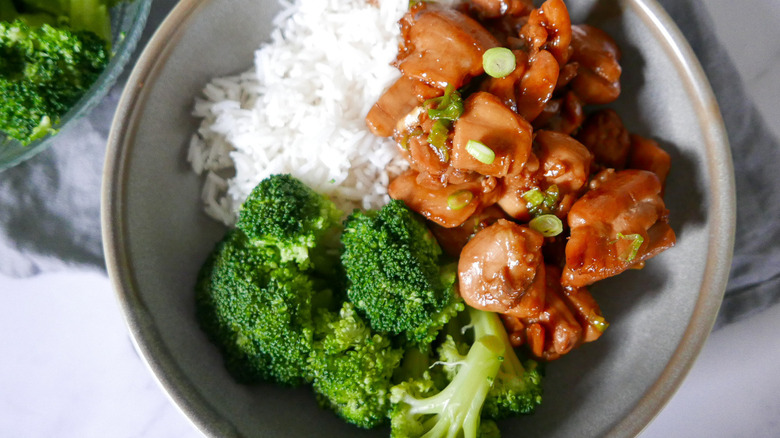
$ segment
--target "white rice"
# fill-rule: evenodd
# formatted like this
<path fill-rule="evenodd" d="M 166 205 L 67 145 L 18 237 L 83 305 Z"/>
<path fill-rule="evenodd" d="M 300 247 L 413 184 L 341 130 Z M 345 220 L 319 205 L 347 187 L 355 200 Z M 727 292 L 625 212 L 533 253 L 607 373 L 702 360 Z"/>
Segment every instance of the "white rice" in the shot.
<path fill-rule="evenodd" d="M 198 132 L 191 138 L 188 159 L 196 173 L 206 174 L 202 195 L 205 211 L 211 216 L 229 225 L 235 222 L 237 210 L 257 183 L 271 174 L 290 173 L 321 193 L 328 194 L 346 213 L 355 208 L 376 208 L 388 202 L 387 187 L 391 175 L 400 172 L 404 165 L 391 140 L 375 138 L 366 128 L 364 117 L 380 95 L 399 75 L 398 70 L 390 65 L 397 52 L 399 33 L 397 22 L 407 9 L 408 0 L 381 0 L 376 7 L 365 0 L 279 0 L 284 10 L 275 18 L 271 41 L 256 51 L 254 68 L 238 76 L 215 79 L 204 88 L 202 98 L 195 99 L 194 115 L 202 119 Z"/>

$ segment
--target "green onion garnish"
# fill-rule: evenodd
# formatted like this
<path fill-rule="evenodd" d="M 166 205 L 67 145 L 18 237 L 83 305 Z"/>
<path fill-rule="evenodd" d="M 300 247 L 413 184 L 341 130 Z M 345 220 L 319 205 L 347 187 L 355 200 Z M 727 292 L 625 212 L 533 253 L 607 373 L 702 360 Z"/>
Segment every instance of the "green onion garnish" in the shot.
<path fill-rule="evenodd" d="M 545 214 L 536 217 L 529 222 L 529 227 L 540 233 L 546 237 L 555 237 L 563 231 L 563 225 L 561 220 L 556 216 L 552 214 Z"/>
<path fill-rule="evenodd" d="M 418 136 L 422 134 L 423 132 L 421 128 L 417 127 L 411 132 L 403 136 L 399 144 L 402 149 L 405 150 L 409 150 L 409 142 L 412 136 L 413 137 Z"/>
<path fill-rule="evenodd" d="M 546 189 L 544 199 L 544 205 L 550 212 L 554 209 L 556 205 L 559 200 L 560 191 L 557 185 L 554 184 Z"/>
<path fill-rule="evenodd" d="M 624 239 L 632 241 L 627 252 L 622 254 L 620 258 L 626 262 L 630 262 L 634 260 L 638 253 L 638 251 L 644 241 L 643 237 L 639 234 L 635 234 L 623 235 L 622 233 L 618 233 L 617 236 L 618 239 Z"/>
<path fill-rule="evenodd" d="M 525 192 L 521 196 L 528 204 L 529 208 L 538 206 L 544 201 L 545 197 L 539 189 L 535 188 Z"/>
<path fill-rule="evenodd" d="M 409 145 L 410 135 L 404 135 L 399 143 L 399 146 L 404 150 L 408 151 L 409 149 Z"/>
<path fill-rule="evenodd" d="M 588 319 L 588 323 L 592 326 L 597 330 L 602 333 L 609 327 L 609 323 L 601 316 L 593 316 Z"/>
<path fill-rule="evenodd" d="M 444 119 L 445 120 L 454 121 L 458 119 L 464 110 L 463 103 L 460 93 L 453 86 L 448 85 L 443 96 L 438 97 L 426 100 L 423 105 L 427 110 L 428 115 L 431 119 L 436 120 Z"/>
<path fill-rule="evenodd" d="M 537 188 L 532 189 L 523 193 L 521 197 L 527 202 L 526 207 L 531 215 L 535 217 L 554 212 L 559 201 L 560 191 L 557 185 L 552 185 L 543 192 Z"/>
<path fill-rule="evenodd" d="M 502 78 L 512 73 L 516 67 L 516 59 L 514 54 L 510 49 L 502 47 L 495 47 L 490 49 L 489 49 L 483 53 L 483 68 L 487 74 L 495 78 Z"/>
<path fill-rule="evenodd" d="M 446 143 L 449 133 L 449 122 L 442 120 L 436 120 L 433 125 L 427 139 L 428 143 L 438 150 L 440 156 L 443 162 L 449 162 L 449 154 Z"/>
<path fill-rule="evenodd" d="M 460 94 L 453 86 L 448 85 L 443 96 L 438 97 L 426 100 L 422 106 L 427 110 L 428 115 L 434 122 L 428 137 L 428 143 L 435 147 L 439 152 L 440 156 L 444 162 L 449 161 L 449 154 L 446 143 L 452 123 L 459 118 L 463 111 L 463 102 Z"/>
<path fill-rule="evenodd" d="M 487 164 L 492 164 L 495 158 L 495 152 L 484 144 L 478 141 L 472 140 L 468 140 L 466 147 L 466 151 L 473 157 L 482 163 Z"/>
<path fill-rule="evenodd" d="M 455 192 L 448 196 L 447 202 L 449 210 L 458 210 L 463 208 L 467 206 L 472 200 L 474 196 L 473 193 L 467 190 L 460 190 Z"/>

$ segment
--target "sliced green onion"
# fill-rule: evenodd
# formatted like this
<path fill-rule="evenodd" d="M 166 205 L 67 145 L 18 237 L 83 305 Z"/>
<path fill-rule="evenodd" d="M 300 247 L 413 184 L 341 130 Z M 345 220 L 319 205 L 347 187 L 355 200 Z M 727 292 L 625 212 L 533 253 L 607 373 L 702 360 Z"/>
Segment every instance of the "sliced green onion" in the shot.
<path fill-rule="evenodd" d="M 537 188 L 532 189 L 522 194 L 521 197 L 527 202 L 526 207 L 531 215 L 535 217 L 547 214 L 554 212 L 559 201 L 560 191 L 557 185 L 552 185 L 543 192 Z"/>
<path fill-rule="evenodd" d="M 539 206 L 544 200 L 545 198 L 541 191 L 535 188 L 525 192 L 520 196 L 528 203 L 528 207 L 530 208 Z"/>
<path fill-rule="evenodd" d="M 438 97 L 426 100 L 423 105 L 426 109 L 429 117 L 434 120 L 444 119 L 445 120 L 454 121 L 458 119 L 464 110 L 462 98 L 459 92 L 453 86 L 448 85 L 443 96 Z"/>
<path fill-rule="evenodd" d="M 439 153 L 441 159 L 445 162 L 449 162 L 449 154 L 446 143 L 449 133 L 449 122 L 442 120 L 436 120 L 433 125 L 427 139 L 428 143 L 434 147 Z"/>
<path fill-rule="evenodd" d="M 623 239 L 632 241 L 627 251 L 619 257 L 624 261 L 629 262 L 634 260 L 638 253 L 638 251 L 644 241 L 643 237 L 639 234 L 634 234 L 624 235 L 620 233 L 617 234 L 618 239 Z"/>
<path fill-rule="evenodd" d="M 550 214 L 545 214 L 536 217 L 529 222 L 529 227 L 540 233 L 546 237 L 551 237 L 556 236 L 563 231 L 563 225 L 561 220 L 557 216 Z"/>
<path fill-rule="evenodd" d="M 483 53 L 483 68 L 487 74 L 495 78 L 502 78 L 507 76 L 513 72 L 516 67 L 516 59 L 514 54 L 510 49 L 502 47 L 496 47 L 489 49 Z"/>
<path fill-rule="evenodd" d="M 417 127 L 412 131 L 403 136 L 399 144 L 402 149 L 405 150 L 409 150 L 409 142 L 412 137 L 420 136 L 423 132 L 421 128 Z"/>
<path fill-rule="evenodd" d="M 474 197 L 473 193 L 467 190 L 460 190 L 455 192 L 448 196 L 447 202 L 449 210 L 458 210 L 463 208 L 470 204 Z"/>
<path fill-rule="evenodd" d="M 548 208 L 551 212 L 555 207 L 559 199 L 560 192 L 557 185 L 554 184 L 546 189 L 544 199 L 544 206 Z"/>
<path fill-rule="evenodd" d="M 466 151 L 473 157 L 482 163 L 487 164 L 492 164 L 495 159 L 495 152 L 484 144 L 478 141 L 472 140 L 468 140 L 466 147 Z"/>
<path fill-rule="evenodd" d="M 588 318 L 588 323 L 592 326 L 598 331 L 602 333 L 609 327 L 609 323 L 601 316 L 595 315 L 597 316 L 592 316 Z"/>
<path fill-rule="evenodd" d="M 403 150 L 408 151 L 409 149 L 409 145 L 410 135 L 404 135 L 399 143 L 399 145 Z"/>
<path fill-rule="evenodd" d="M 449 162 L 449 152 L 446 143 L 452 123 L 463 113 L 463 102 L 459 92 L 453 86 L 448 85 L 443 96 L 430 99 L 425 101 L 423 105 L 427 111 L 428 115 L 434 122 L 428 137 L 428 143 L 432 145 L 439 153 L 439 155 L 443 162 Z"/>

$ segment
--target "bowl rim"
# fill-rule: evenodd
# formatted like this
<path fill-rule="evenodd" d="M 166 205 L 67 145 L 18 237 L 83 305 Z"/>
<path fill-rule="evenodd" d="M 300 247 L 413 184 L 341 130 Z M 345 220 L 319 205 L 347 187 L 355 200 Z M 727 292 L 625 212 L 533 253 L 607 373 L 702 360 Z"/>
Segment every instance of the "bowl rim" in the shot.
<path fill-rule="evenodd" d="M 685 86 L 696 97 L 694 104 L 699 119 L 708 119 L 716 123 L 701 123 L 705 128 L 703 132 L 704 142 L 711 145 L 706 163 L 712 177 L 713 188 L 707 215 L 713 223 L 708 242 L 709 250 L 699 296 L 688 325 L 678 345 L 664 370 L 628 415 L 609 432 L 610 437 L 638 435 L 661 411 L 677 391 L 698 357 L 713 327 L 722 302 L 728 280 L 733 252 L 736 223 L 736 192 L 731 151 L 727 133 L 714 92 L 701 64 L 690 45 L 674 21 L 656 0 L 637 0 L 627 2 L 661 41 L 665 42 L 673 52 L 676 63 L 691 81 L 686 81 Z"/>
<path fill-rule="evenodd" d="M 714 93 L 703 69 L 689 44 L 676 24 L 656 0 L 619 0 L 630 9 L 654 32 L 685 77 L 684 86 L 694 98 L 693 105 L 698 119 L 711 121 L 700 124 L 704 141 L 709 153 L 704 164 L 711 176 L 712 188 L 709 207 L 706 213 L 712 224 L 704 273 L 695 307 L 682 337 L 663 371 L 632 409 L 605 435 L 611 437 L 636 436 L 657 416 L 679 388 L 698 356 L 715 322 L 725 291 L 732 257 L 736 219 L 736 199 L 733 167 L 727 133 Z M 153 35 L 134 67 L 118 105 L 110 132 L 104 168 L 101 201 L 102 236 L 107 270 L 135 346 L 141 357 L 175 406 L 203 433 L 210 436 L 233 436 L 238 434 L 233 425 L 219 415 L 215 408 L 197 391 L 185 384 L 189 381 L 167 350 L 152 322 L 130 274 L 123 215 L 128 164 L 127 155 L 132 146 L 141 106 L 147 97 L 142 85 L 153 81 L 189 22 L 210 0 L 181 0 L 172 10 Z"/>

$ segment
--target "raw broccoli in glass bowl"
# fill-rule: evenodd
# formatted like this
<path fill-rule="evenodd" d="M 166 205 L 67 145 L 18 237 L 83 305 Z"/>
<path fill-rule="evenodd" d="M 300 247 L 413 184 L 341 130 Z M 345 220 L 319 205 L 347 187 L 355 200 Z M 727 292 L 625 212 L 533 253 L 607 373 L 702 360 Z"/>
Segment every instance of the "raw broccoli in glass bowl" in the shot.
<path fill-rule="evenodd" d="M 148 17 L 151 0 L 0 0 L 0 171 L 11 167 L 50 147 L 55 141 L 55 135 L 65 129 L 70 122 L 86 115 L 103 99 L 117 80 L 134 50 Z"/>

